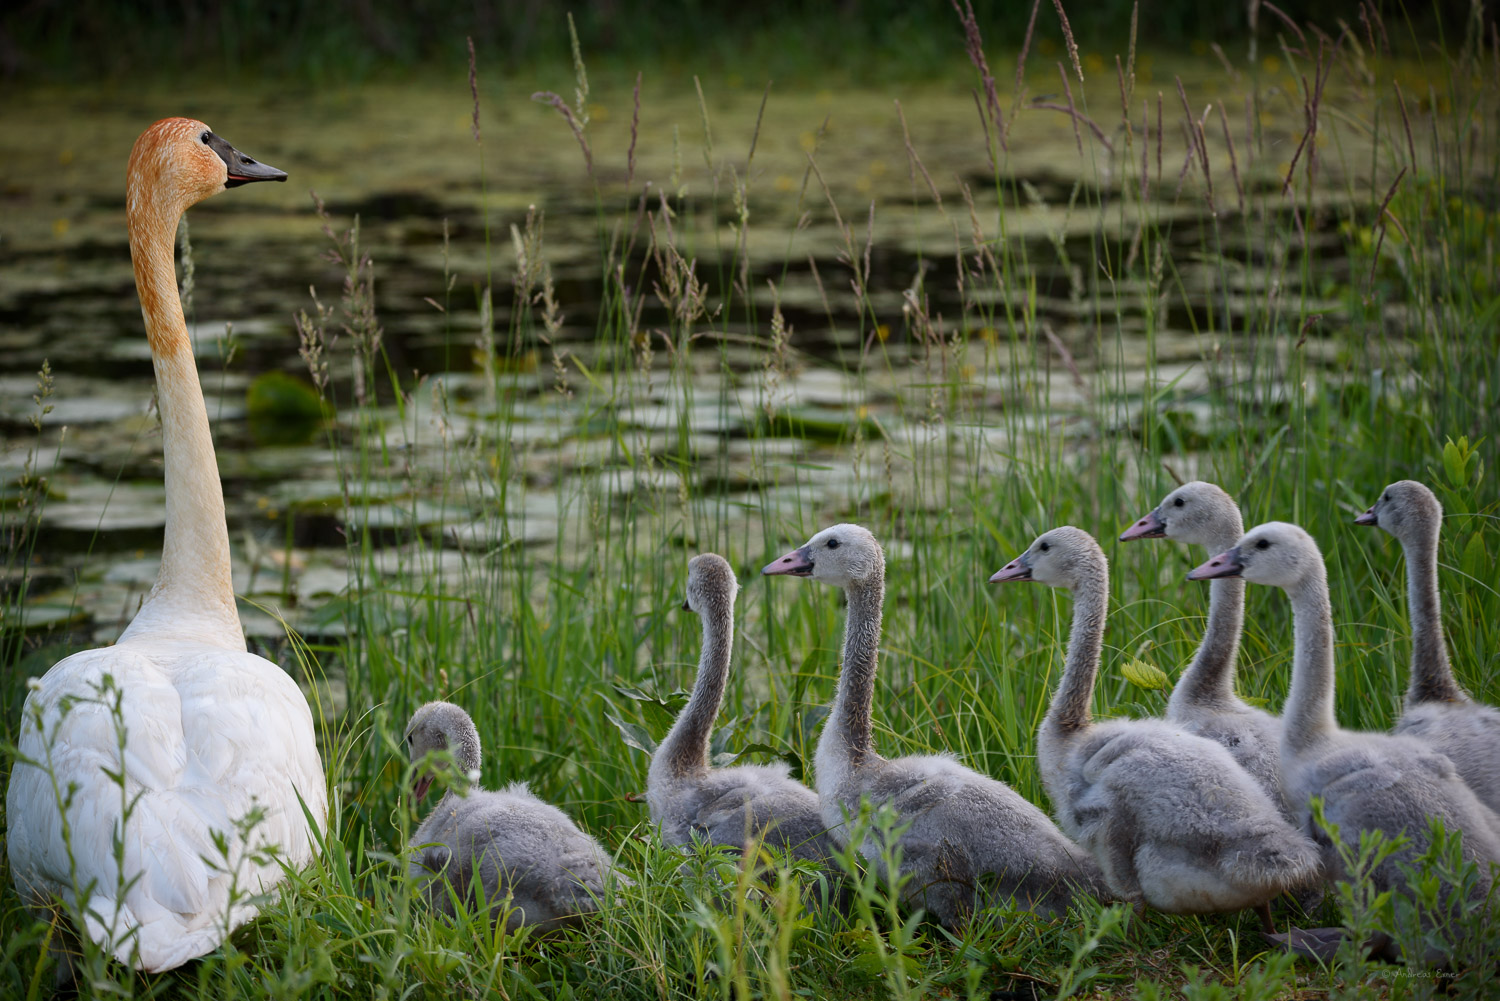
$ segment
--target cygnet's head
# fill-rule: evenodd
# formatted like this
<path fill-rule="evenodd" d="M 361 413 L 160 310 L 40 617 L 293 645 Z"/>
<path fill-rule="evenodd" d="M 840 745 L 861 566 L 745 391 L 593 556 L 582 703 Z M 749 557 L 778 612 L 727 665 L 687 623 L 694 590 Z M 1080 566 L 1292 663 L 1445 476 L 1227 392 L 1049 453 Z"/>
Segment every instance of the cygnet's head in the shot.
<path fill-rule="evenodd" d="M 1062 526 L 1042 534 L 1019 556 L 989 578 L 990 582 L 1034 581 L 1057 587 L 1074 589 L 1087 580 L 1107 577 L 1108 569 L 1107 559 L 1095 539 L 1085 531 L 1072 526 Z"/>
<path fill-rule="evenodd" d="M 785 575 L 811 578 L 837 587 L 847 587 L 883 578 L 884 560 L 882 549 L 873 535 L 861 526 L 845 523 L 826 528 L 813 536 L 808 542 L 767 565 L 761 572 L 765 575 Z"/>
<path fill-rule="evenodd" d="M 1118 537 L 1120 541 L 1165 538 L 1193 545 L 1222 546 L 1231 538 L 1238 538 L 1243 532 L 1241 513 L 1233 498 L 1217 485 L 1203 481 L 1191 481 L 1174 490 L 1152 511 L 1137 521 Z"/>
<path fill-rule="evenodd" d="M 1269 522 L 1250 529 L 1233 548 L 1217 555 L 1190 571 L 1187 577 L 1191 580 L 1207 580 L 1229 577 L 1241 577 L 1250 582 L 1290 589 L 1305 581 L 1311 575 L 1324 573 L 1322 555 L 1314 539 L 1299 526 L 1283 522 Z"/>
<path fill-rule="evenodd" d="M 1403 480 L 1388 485 L 1373 505 L 1355 519 L 1355 524 L 1379 527 L 1401 540 L 1418 537 L 1424 533 L 1435 533 L 1440 526 L 1442 517 L 1442 504 L 1429 488 L 1417 481 Z"/>
<path fill-rule="evenodd" d="M 701 615 L 711 611 L 732 611 L 739 587 L 738 581 L 728 561 L 715 553 L 704 553 L 694 557 L 689 561 L 686 594 L 682 607 Z"/>
<path fill-rule="evenodd" d="M 469 715 L 455 704 L 435 700 L 422 706 L 413 714 L 404 735 L 412 762 L 420 762 L 424 756 L 433 751 L 449 751 L 457 768 L 468 780 L 481 766 L 481 748 L 477 731 Z M 433 771 L 422 771 L 414 782 L 414 797 L 420 803 L 432 783 L 434 776 Z"/>

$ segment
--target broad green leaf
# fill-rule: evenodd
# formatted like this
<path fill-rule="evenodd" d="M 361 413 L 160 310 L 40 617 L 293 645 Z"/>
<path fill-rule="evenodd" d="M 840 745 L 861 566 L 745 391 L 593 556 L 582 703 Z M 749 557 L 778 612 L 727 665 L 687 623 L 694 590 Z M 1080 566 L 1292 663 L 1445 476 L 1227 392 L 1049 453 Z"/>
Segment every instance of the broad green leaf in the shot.
<path fill-rule="evenodd" d="M 1122 666 L 1121 673 L 1132 685 L 1149 690 L 1165 690 L 1171 687 L 1170 678 L 1159 668 L 1142 660 L 1132 659 Z"/>

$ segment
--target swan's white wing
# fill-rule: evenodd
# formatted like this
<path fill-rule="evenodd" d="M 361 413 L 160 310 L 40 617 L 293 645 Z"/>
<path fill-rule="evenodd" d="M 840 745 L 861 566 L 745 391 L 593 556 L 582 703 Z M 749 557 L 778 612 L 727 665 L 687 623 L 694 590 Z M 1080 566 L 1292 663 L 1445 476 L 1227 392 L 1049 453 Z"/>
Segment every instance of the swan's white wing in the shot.
<path fill-rule="evenodd" d="M 326 795 L 308 707 L 295 683 L 275 665 L 252 655 L 205 644 L 127 642 L 108 649 L 86 651 L 57 664 L 27 700 L 19 745 L 24 757 L 50 765 L 57 785 L 44 769 L 17 763 L 7 795 L 8 849 L 17 885 L 29 896 L 85 901 L 87 932 L 125 961 L 138 946 L 142 969 L 166 970 L 216 947 L 227 929 L 255 915 L 254 905 L 238 904 L 229 915 L 232 886 L 249 895 L 273 886 L 280 876 L 279 866 L 248 864 L 236 824 L 257 804 L 267 816 L 252 832 L 250 846 L 277 845 L 285 861 L 298 866 L 312 857 L 312 841 L 297 800 L 298 791 L 320 823 L 326 811 Z M 63 711 L 65 698 L 93 699 L 106 672 L 125 693 L 120 713 L 125 729 L 123 787 L 107 773 L 120 774 L 122 761 L 115 722 L 106 706 L 84 700 Z M 123 842 L 124 874 L 121 878 L 113 844 L 126 801 L 134 801 Z"/>

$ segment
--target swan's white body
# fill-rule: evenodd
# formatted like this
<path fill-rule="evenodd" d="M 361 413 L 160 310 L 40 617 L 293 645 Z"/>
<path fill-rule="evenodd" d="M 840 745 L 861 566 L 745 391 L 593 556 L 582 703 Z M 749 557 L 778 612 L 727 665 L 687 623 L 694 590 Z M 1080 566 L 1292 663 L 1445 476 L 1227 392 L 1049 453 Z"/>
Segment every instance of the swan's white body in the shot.
<path fill-rule="evenodd" d="M 166 473 L 167 524 L 159 579 L 136 617 L 113 647 L 80 652 L 56 664 L 34 686 L 23 707 L 18 760 L 7 793 L 7 847 L 13 879 L 27 904 L 41 909 L 59 896 L 82 920 L 82 931 L 122 960 L 152 972 L 170 969 L 216 948 L 231 929 L 256 915 L 253 899 L 280 881 L 283 864 L 296 867 L 311 860 L 326 813 L 326 789 L 309 706 L 296 684 L 278 665 L 247 652 L 233 596 L 223 501 L 207 418 L 175 283 L 173 249 L 177 218 L 187 206 L 234 183 L 286 175 L 244 158 L 197 121 L 171 118 L 155 124 L 138 140 L 130 161 L 129 208 L 132 255 L 158 382 Z M 121 838 L 123 868 L 113 846 Z"/>

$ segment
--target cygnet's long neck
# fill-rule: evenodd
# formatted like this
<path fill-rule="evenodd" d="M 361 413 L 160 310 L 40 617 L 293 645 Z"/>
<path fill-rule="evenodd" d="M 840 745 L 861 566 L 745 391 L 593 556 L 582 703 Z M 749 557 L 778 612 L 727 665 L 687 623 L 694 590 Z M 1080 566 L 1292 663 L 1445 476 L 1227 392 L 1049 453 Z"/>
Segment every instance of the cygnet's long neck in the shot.
<path fill-rule="evenodd" d="M 162 557 L 157 580 L 144 605 L 120 639 L 178 634 L 238 651 L 246 648 L 233 593 L 224 501 L 204 399 L 176 282 L 174 258 L 175 234 L 181 210 L 154 198 L 134 176 L 130 185 L 128 211 L 132 261 L 157 383 L 165 470 L 166 519 Z"/>
<path fill-rule="evenodd" d="M 1169 710 L 1188 705 L 1207 706 L 1222 706 L 1238 701 L 1234 691 L 1235 663 L 1243 626 L 1246 583 L 1241 578 L 1221 578 L 1210 583 L 1210 598 L 1206 629 L 1202 642 L 1175 687 L 1170 698 Z M 1244 531 L 1236 518 L 1234 526 L 1229 526 L 1207 545 L 1211 553 L 1223 552 L 1233 547 Z"/>
<path fill-rule="evenodd" d="M 674 779 L 706 774 L 710 766 L 709 747 L 712 728 L 722 704 L 730 665 L 733 642 L 733 602 L 716 602 L 698 611 L 702 622 L 702 645 L 697 676 L 691 697 L 653 756 L 650 770 L 652 779 Z"/>
<path fill-rule="evenodd" d="M 1333 625 L 1326 575 L 1320 558 L 1315 569 L 1287 591 L 1292 604 L 1294 633 L 1294 655 L 1291 687 L 1284 709 L 1284 746 L 1294 751 L 1304 750 L 1337 731 L 1334 709 L 1335 678 Z"/>
<path fill-rule="evenodd" d="M 1454 678 L 1443 633 L 1438 578 L 1438 548 L 1440 524 L 1435 521 L 1401 540 L 1407 566 L 1408 608 L 1412 632 L 1412 648 L 1409 683 L 1406 698 L 1407 707 L 1434 702 L 1468 702 L 1468 697 Z"/>
<path fill-rule="evenodd" d="M 1091 702 L 1100 662 L 1108 603 L 1108 571 L 1105 565 L 1090 568 L 1073 587 L 1074 609 L 1063 674 L 1042 724 L 1042 733 L 1050 739 L 1064 741 L 1080 735 L 1092 725 Z"/>
<path fill-rule="evenodd" d="M 877 570 L 871 577 L 846 586 L 847 614 L 842 671 L 831 712 L 820 737 L 818 755 L 820 769 L 824 761 L 841 763 L 847 767 L 856 767 L 870 760 L 878 760 L 873 744 L 871 711 L 881 629 L 884 589 L 883 570 Z"/>

